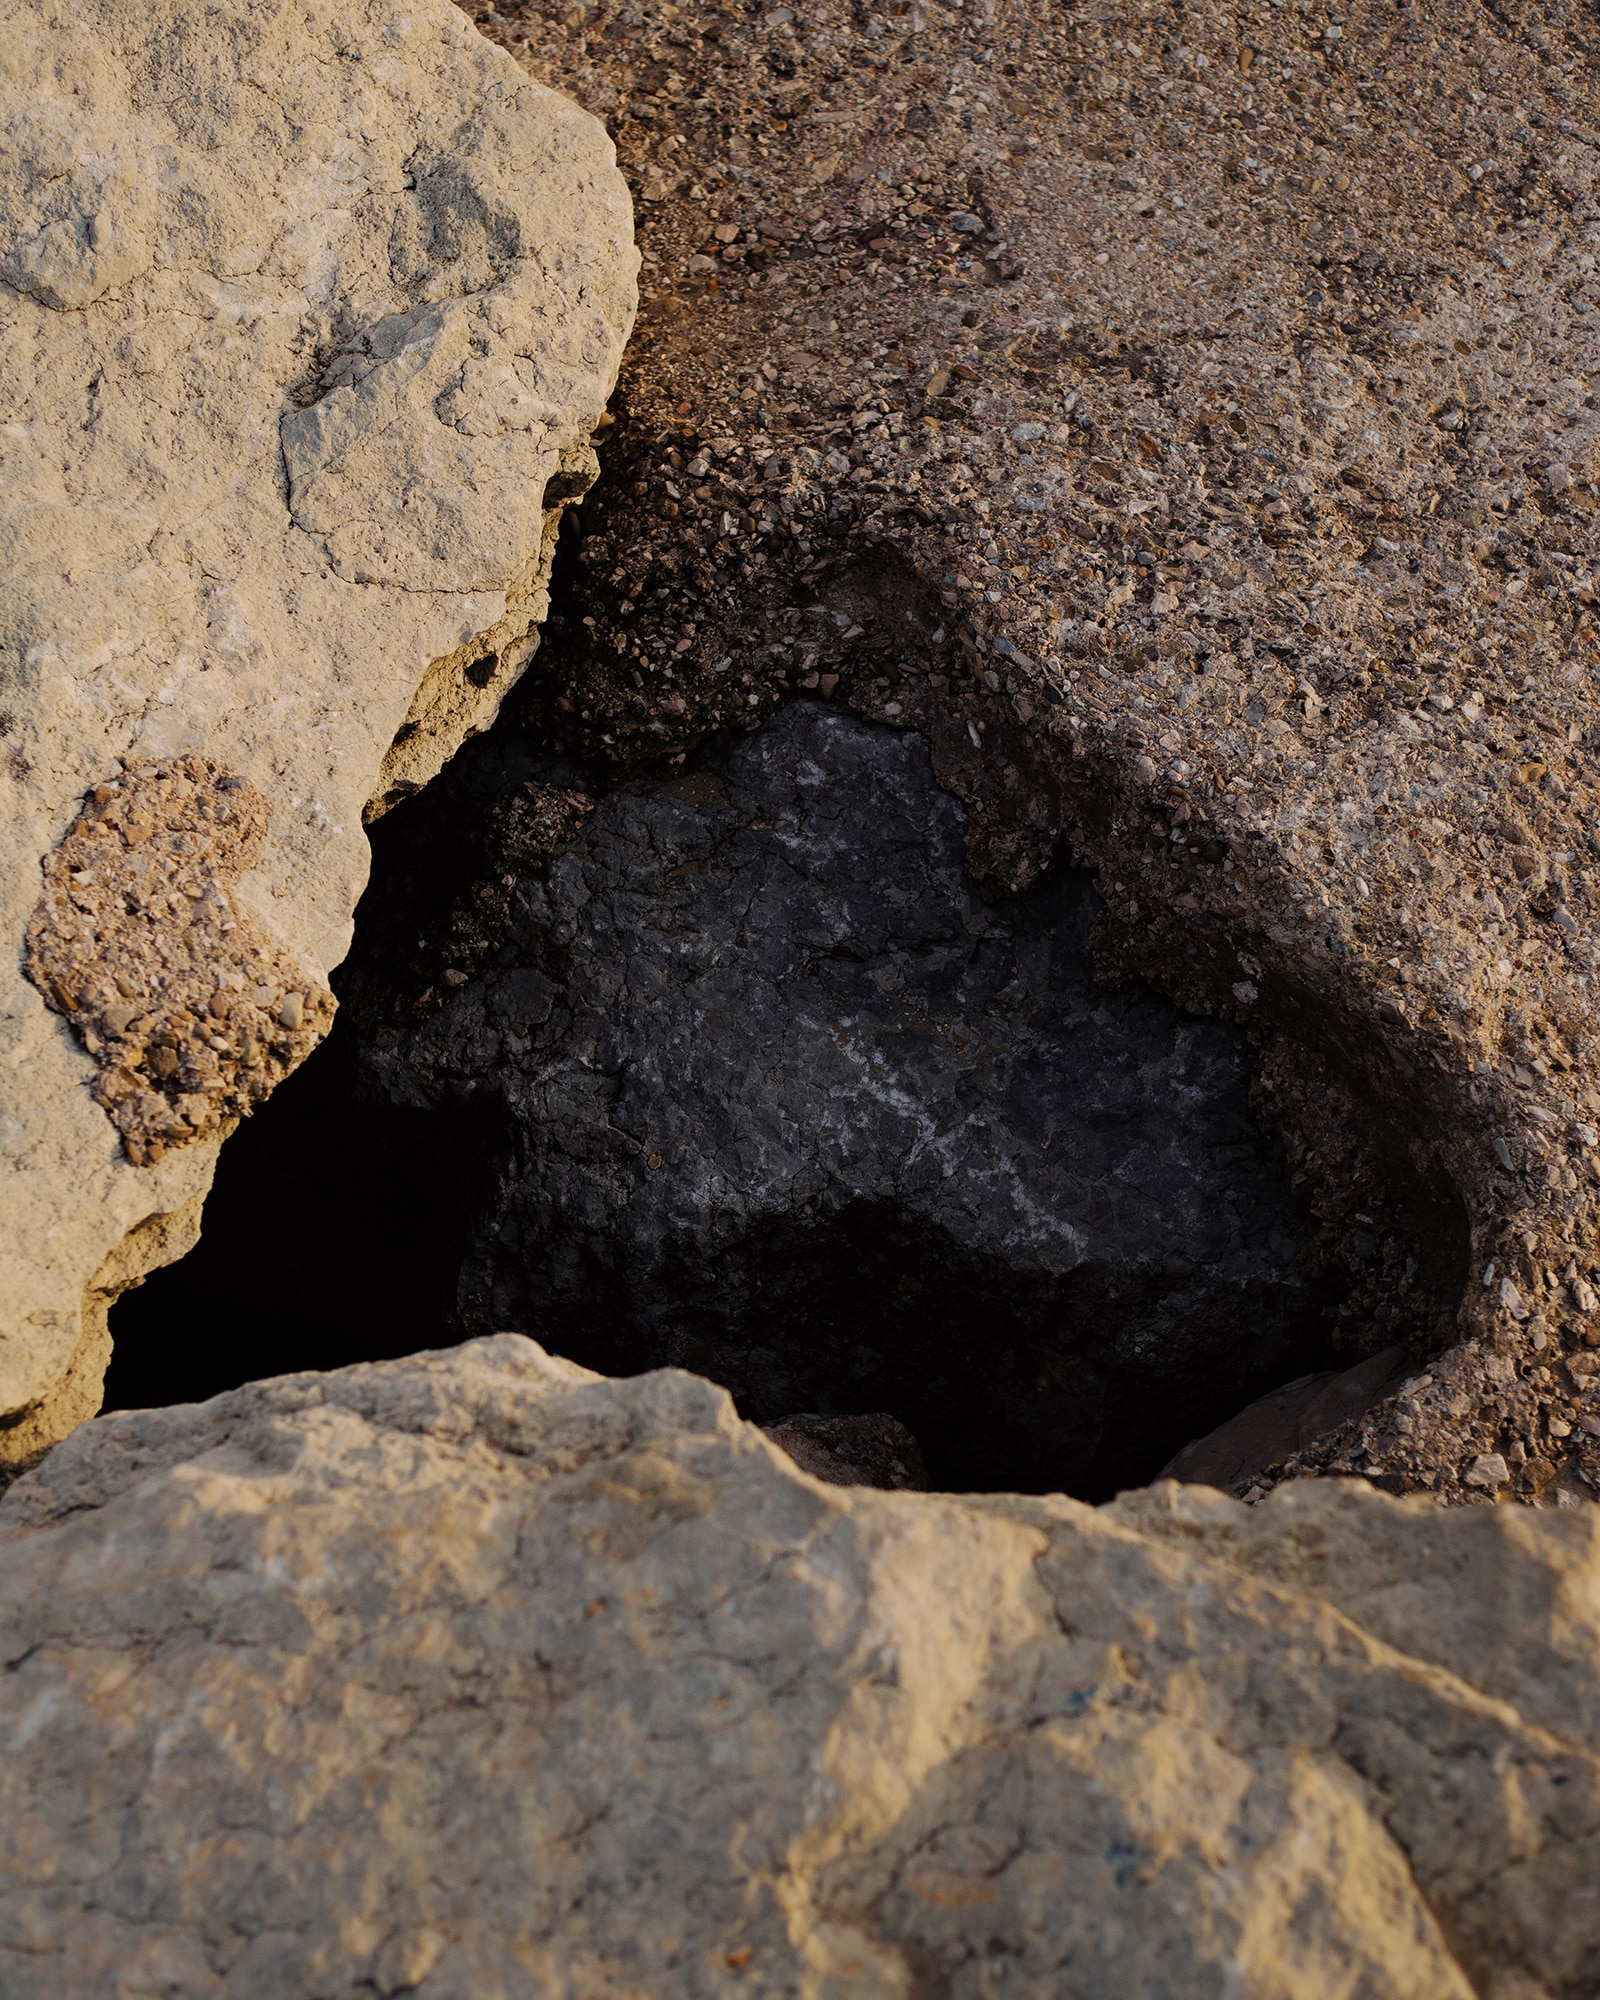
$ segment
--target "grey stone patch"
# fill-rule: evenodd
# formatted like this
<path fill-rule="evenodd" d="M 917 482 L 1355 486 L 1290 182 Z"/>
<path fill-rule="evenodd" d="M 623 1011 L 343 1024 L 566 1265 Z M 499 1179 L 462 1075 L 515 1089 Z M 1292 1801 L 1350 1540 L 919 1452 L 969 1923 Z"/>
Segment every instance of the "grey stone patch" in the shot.
<path fill-rule="evenodd" d="M 1098 904 L 1086 876 L 1068 870 L 998 907 L 983 903 L 963 869 L 964 811 L 935 785 L 922 740 L 801 702 L 728 754 L 721 770 L 602 798 L 577 841 L 510 897 L 509 943 L 418 1026 L 372 1037 L 371 1069 L 396 1101 L 443 1106 L 497 1101 L 511 1129 L 497 1196 L 463 1274 L 459 1304 L 468 1329 L 517 1326 L 610 1371 L 677 1360 L 729 1385 L 753 1418 L 893 1410 L 921 1440 L 938 1483 L 1105 1490 L 1149 1473 L 1199 1428 L 1295 1372 L 1321 1335 L 1321 1297 L 1297 1269 L 1302 1228 L 1248 1100 L 1245 1042 L 1233 1027 L 1186 1016 L 1145 989 L 1110 994 L 1095 987 L 1087 937 Z"/>

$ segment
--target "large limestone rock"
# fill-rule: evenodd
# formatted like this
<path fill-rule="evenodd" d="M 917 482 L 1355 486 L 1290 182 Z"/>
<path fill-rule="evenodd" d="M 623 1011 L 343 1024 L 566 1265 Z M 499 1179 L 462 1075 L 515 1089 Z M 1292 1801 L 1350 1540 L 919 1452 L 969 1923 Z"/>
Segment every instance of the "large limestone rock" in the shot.
<path fill-rule="evenodd" d="M 607 1382 L 505 1334 L 442 1355 L 249 1386 L 206 1405 L 102 1419 L 61 1445 L 0 1504 L 0 1707 L 8 1748 L 0 1773 L 0 1983 L 10 2000 L 154 1992 L 244 2000 L 331 1993 L 784 1995 L 1295 2000 L 1590 1996 L 1600 1982 L 1600 1544 L 1591 1510 L 1449 1512 L 1342 1484 L 1286 1488 L 1255 1511 L 1203 1489 L 1164 1486 L 1100 1512 L 1060 1498 L 979 1500 L 828 1486 L 801 1473 L 705 1382 L 677 1371 Z"/>
<path fill-rule="evenodd" d="M 490 715 L 533 651 L 558 513 L 593 477 L 589 438 L 611 391 L 636 298 L 629 198 L 599 123 L 519 71 L 441 0 L 112 5 L 106 0 L 0 3 L 0 674 L 4 775 L 0 929 L 0 1160 L 5 1165 L 0 1293 L 0 1459 L 22 1463 L 98 1405 L 106 1298 L 191 1240 L 221 1133 L 305 1053 L 331 1014 L 325 974 L 343 953 L 368 863 L 362 818 L 421 782 Z"/>

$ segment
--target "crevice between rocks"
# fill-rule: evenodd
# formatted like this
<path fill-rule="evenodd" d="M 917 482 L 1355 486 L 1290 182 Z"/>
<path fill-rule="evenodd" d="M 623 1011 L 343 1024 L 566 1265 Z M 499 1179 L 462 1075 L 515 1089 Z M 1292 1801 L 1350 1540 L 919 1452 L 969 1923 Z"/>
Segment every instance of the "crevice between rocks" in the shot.
<path fill-rule="evenodd" d="M 1347 1420 L 1452 1339 L 1471 1246 L 1465 1204 L 1392 1051 L 1366 1046 L 1309 977 L 1294 985 L 1261 970 L 1244 942 L 1194 930 L 1176 909 L 1128 912 L 1115 857 L 1129 830 L 1111 771 L 1025 769 L 1034 742 L 983 746 L 1015 774 L 1001 812 L 925 679 L 895 718 L 871 682 L 871 637 L 855 663 L 858 717 L 818 703 L 808 687 L 761 736 L 711 738 L 648 767 L 581 765 L 562 755 L 560 630 L 582 581 L 570 559 L 558 584 L 557 642 L 496 725 L 373 829 L 374 867 L 332 1039 L 228 1145 L 198 1251 L 116 1305 L 109 1406 L 190 1399 L 265 1373 L 388 1356 L 510 1325 L 609 1373 L 678 1361 L 726 1383 L 756 1421 L 891 1414 L 911 1431 L 936 1486 L 1070 1491 L 1094 1499 L 1153 1477 L 1190 1441 L 1298 1377 L 1296 1410 L 1339 1411 L 1338 1373 L 1386 1356 L 1345 1390 Z M 1275 1272 L 1224 1272 L 1225 1258 L 1091 1254 L 1056 1264 L 1003 1223 L 957 1225 L 891 1172 L 816 1164 L 822 1183 L 794 1200 L 742 1202 L 732 1223 L 703 1199 L 639 1224 L 641 1195 L 683 1171 L 651 1133 L 650 1095 L 699 1134 L 694 1172 L 732 1173 L 751 1136 L 747 1104 L 716 1126 L 717 1083 L 650 1060 L 648 1037 L 600 1062 L 562 1012 L 621 1035 L 616 1007 L 603 996 L 567 1003 L 610 962 L 655 975 L 639 943 L 651 925 L 706 930 L 707 871 L 745 912 L 725 940 L 733 964 L 762 908 L 785 903 L 762 870 L 810 837 L 750 794 L 751 770 L 798 730 L 802 764 L 825 737 L 866 761 L 838 791 L 876 783 L 937 846 L 940 892 L 1043 965 L 1072 929 L 1086 996 L 1095 971 L 1111 988 L 1085 1008 L 1212 1045 L 1251 1166 L 1245 1235 L 1269 1208 L 1286 1233 Z M 939 1033 L 925 989 L 906 994 L 904 938 L 864 952 L 846 925 L 799 979 L 825 1031 L 871 999 L 875 1032 L 908 1046 Z M 1239 1488 L 1295 1470 L 1294 1422 L 1264 1432 L 1277 1460 L 1241 1467 Z M 1257 965 L 1248 1032 L 1212 1017 L 1243 966 Z M 566 880 L 594 936 L 572 956 L 584 929 L 551 901 Z M 874 863 L 854 891 L 877 885 L 906 902 L 906 886 Z M 1007 1015 L 1004 980 L 972 996 L 998 1020 Z M 897 587 L 855 564 L 845 594 Z M 1103 1194 L 1122 1162 L 1102 1159 L 1081 1182 Z M 769 1037 L 794 1015 L 738 1022 L 731 1031 Z M 1071 861 L 1094 854 L 1109 906 Z M 612 898 L 608 943 L 592 907 L 597 891 Z M 1021 1047 L 1013 1021 L 1004 1055 L 1013 1085 Z M 868 834 L 834 827 L 841 856 Z M 1047 1059 L 1021 1095 L 1049 1090 Z M 549 1171 L 552 1131 L 561 1137 L 562 1174 Z M 1200 1011 L 1186 1018 L 1151 983 Z M 989 1087 L 969 1062 L 974 1104 Z"/>

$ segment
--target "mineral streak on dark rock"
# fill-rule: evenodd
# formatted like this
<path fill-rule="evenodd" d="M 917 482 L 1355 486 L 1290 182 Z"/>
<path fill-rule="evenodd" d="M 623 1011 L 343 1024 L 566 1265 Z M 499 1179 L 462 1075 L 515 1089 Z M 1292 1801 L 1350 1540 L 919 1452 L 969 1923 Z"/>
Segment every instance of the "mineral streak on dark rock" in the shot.
<path fill-rule="evenodd" d="M 559 1352 L 614 1372 L 677 1361 L 729 1385 L 754 1418 L 893 1410 L 921 1440 L 935 1484 L 1104 1492 L 1135 1478 L 1267 1386 L 1322 1360 L 1323 1299 L 1296 1268 L 1300 1232 L 1278 1159 L 1251 1117 L 1243 1040 L 1233 1027 L 1188 1017 L 1146 989 L 1107 994 L 1094 986 L 1087 937 L 1098 904 L 1086 876 L 1067 870 L 1004 905 L 985 905 L 964 873 L 962 807 L 935 785 L 923 740 L 800 703 L 730 752 L 719 770 L 605 796 L 572 844 L 505 897 L 506 940 L 478 972 L 454 975 L 405 1027 L 373 1028 L 368 1060 L 395 1100 L 440 1106 L 499 1100 L 513 1136 L 459 1294 L 466 1328 L 522 1327 Z"/>

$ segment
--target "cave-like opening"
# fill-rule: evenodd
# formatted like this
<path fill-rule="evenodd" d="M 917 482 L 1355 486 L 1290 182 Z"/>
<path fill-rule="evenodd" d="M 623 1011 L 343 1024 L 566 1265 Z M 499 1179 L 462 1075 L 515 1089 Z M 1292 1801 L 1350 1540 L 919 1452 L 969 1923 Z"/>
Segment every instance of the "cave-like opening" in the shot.
<path fill-rule="evenodd" d="M 376 1359 L 510 1326 L 587 1365 L 622 1373 L 674 1361 L 722 1381 L 753 1420 L 891 1412 L 918 1438 L 936 1486 L 1067 1491 L 1092 1500 L 1149 1478 L 1187 1441 L 1288 1378 L 1333 1366 L 1334 1284 L 1304 1274 L 1308 1223 L 1290 1195 L 1280 1149 L 1254 1120 L 1243 1037 L 1144 990 L 1108 995 L 1095 986 L 1088 940 L 1098 904 L 1089 878 L 1065 866 L 1023 896 L 988 905 L 964 873 L 961 808 L 935 785 L 921 739 L 798 702 L 762 732 L 666 778 L 592 789 L 508 721 L 374 829 L 374 868 L 332 1038 L 226 1147 L 199 1248 L 115 1306 L 111 1407 L 193 1399 L 265 1374 Z"/>

